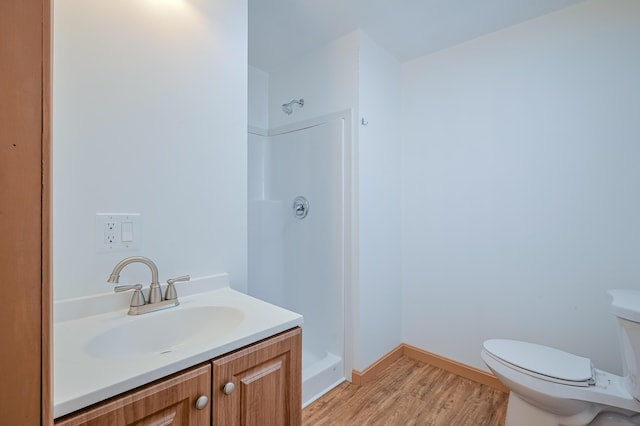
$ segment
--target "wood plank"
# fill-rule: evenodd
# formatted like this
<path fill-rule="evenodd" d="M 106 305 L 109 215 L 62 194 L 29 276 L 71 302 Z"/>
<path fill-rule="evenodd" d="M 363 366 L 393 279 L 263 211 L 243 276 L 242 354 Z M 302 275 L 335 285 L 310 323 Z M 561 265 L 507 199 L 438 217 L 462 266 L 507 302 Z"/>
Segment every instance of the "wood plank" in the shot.
<path fill-rule="evenodd" d="M 3 297 L 3 319 L 0 323 L 0 336 L 3 346 L 0 356 L 0 376 L 3 384 L 0 388 L 0 411 L 3 423 L 19 425 L 40 425 L 42 420 L 42 317 L 42 235 L 42 162 L 43 128 L 45 121 L 43 117 L 43 80 L 48 78 L 43 71 L 43 41 L 47 38 L 43 33 L 43 21 L 46 10 L 44 0 L 5 0 L 0 3 L 0 91 L 2 98 L 0 105 L 0 234 L 2 238 L 0 245 L 0 265 L 7 288 Z"/>
<path fill-rule="evenodd" d="M 426 364 L 403 355 L 384 370 L 380 375 L 360 386 L 345 382 L 303 409 L 303 426 L 341 425 L 376 425 L 499 426 L 504 425 L 508 395 L 502 392 L 436 367 Z"/>
<path fill-rule="evenodd" d="M 52 272 L 52 187 L 52 153 L 51 146 L 52 88 L 52 16 L 51 12 L 52 0 L 39 0 L 42 4 L 43 15 L 42 22 L 42 162 L 42 179 L 41 234 L 42 243 L 41 262 L 42 273 L 41 282 L 41 352 L 42 386 L 41 399 L 42 408 L 41 421 L 43 426 L 53 425 L 53 380 L 52 373 L 53 359 L 52 348 L 53 300 L 52 287 L 53 283 Z"/>
<path fill-rule="evenodd" d="M 508 393 L 509 389 L 496 378 L 493 374 L 458 362 L 404 343 L 403 343 L 366 369 L 362 373 L 353 369 L 352 376 L 352 383 L 356 385 L 360 385 L 372 380 L 383 370 L 403 355 L 418 361 L 435 366 L 460 376 L 491 387 L 497 390 Z"/>

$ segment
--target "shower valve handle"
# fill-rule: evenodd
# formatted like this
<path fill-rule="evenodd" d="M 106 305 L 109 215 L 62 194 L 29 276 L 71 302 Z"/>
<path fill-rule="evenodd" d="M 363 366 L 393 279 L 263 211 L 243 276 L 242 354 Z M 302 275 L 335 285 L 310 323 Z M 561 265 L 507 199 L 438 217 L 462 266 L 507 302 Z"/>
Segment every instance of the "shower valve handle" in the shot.
<path fill-rule="evenodd" d="M 303 219 L 307 216 L 309 208 L 309 202 L 305 197 L 301 196 L 297 196 L 294 200 L 293 206 L 294 214 L 297 219 Z"/>

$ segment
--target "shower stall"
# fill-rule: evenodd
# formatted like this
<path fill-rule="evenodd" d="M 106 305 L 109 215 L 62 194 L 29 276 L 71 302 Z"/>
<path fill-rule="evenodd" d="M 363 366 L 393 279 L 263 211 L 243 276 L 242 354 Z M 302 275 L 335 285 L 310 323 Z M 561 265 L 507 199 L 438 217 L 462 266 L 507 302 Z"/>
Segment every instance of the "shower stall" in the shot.
<path fill-rule="evenodd" d="M 348 377 L 345 360 L 345 290 L 347 286 L 345 260 L 348 253 L 348 199 L 345 195 L 349 180 L 345 168 L 350 129 L 350 115 L 345 113 L 308 121 L 268 131 L 250 131 L 248 137 L 249 173 L 248 177 L 249 291 L 251 295 L 304 315 L 303 334 L 303 405 L 307 404 Z"/>

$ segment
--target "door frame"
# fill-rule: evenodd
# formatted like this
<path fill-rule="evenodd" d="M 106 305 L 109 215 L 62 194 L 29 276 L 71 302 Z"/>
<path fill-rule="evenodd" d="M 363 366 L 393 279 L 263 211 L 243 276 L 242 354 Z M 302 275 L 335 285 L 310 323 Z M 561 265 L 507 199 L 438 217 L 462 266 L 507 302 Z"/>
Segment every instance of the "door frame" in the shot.
<path fill-rule="evenodd" d="M 0 243 L 0 268 L 5 286 L 0 334 L 2 338 L 3 349 L 0 353 L 0 409 L 4 423 L 26 425 L 52 425 L 51 329 L 51 117 L 51 0 L 7 0 L 0 3 L 0 91 L 2 98 L 0 105 L 0 220 L 0 231 L 3 237 Z"/>

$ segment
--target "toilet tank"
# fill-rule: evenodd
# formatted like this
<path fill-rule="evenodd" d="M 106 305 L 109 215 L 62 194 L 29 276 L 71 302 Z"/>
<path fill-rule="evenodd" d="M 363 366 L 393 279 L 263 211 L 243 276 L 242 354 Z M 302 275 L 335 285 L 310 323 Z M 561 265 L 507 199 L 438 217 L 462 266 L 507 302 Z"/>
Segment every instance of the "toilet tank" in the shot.
<path fill-rule="evenodd" d="M 613 298 L 612 303 L 613 310 L 617 318 L 622 356 L 623 368 L 623 374 L 625 378 L 625 384 L 629 392 L 635 399 L 640 400 L 640 291 L 636 290 L 610 290 L 609 293 Z"/>

